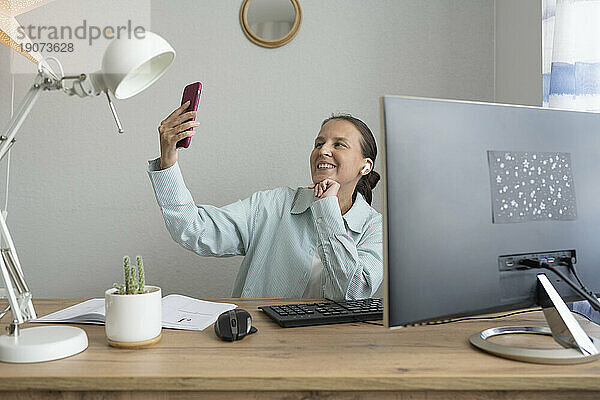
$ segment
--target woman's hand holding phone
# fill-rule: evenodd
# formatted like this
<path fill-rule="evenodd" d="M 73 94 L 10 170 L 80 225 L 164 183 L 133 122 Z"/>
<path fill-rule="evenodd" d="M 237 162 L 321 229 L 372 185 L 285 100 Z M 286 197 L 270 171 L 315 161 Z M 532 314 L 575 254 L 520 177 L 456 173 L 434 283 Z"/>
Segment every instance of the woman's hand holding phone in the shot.
<path fill-rule="evenodd" d="M 158 128 L 160 139 L 161 161 L 161 169 L 166 169 L 173 165 L 177 160 L 178 154 L 176 145 L 181 139 L 190 138 L 194 135 L 194 130 L 188 130 L 199 126 L 199 123 L 193 120 L 196 115 L 196 111 L 185 112 L 191 102 L 187 101 L 171 113 L 166 119 L 162 121 Z"/>

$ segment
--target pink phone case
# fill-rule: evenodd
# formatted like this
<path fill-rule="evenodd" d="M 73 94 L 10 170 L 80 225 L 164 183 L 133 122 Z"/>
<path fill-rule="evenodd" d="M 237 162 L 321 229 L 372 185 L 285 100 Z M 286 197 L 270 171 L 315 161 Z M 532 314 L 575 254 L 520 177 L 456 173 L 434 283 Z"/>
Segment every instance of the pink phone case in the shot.
<path fill-rule="evenodd" d="M 188 101 L 190 101 L 190 105 L 188 107 L 185 112 L 196 111 L 199 104 L 202 86 L 201 82 L 196 82 L 186 86 L 184 89 L 181 104 L 183 104 Z M 187 137 L 177 142 L 176 147 L 188 148 L 191 142 L 191 137 Z M 191 128 L 188 130 L 192 130 Z"/>

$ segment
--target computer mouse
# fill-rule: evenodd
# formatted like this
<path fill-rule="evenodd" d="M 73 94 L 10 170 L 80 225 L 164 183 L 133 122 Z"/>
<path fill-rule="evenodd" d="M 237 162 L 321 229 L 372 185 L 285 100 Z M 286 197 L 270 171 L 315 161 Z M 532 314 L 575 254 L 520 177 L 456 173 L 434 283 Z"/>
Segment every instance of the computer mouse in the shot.
<path fill-rule="evenodd" d="M 252 319 L 249 313 L 243 309 L 233 309 L 220 314 L 214 325 L 215 334 L 224 341 L 231 341 L 240 340 L 249 334 L 256 333 L 258 329 L 252 326 Z"/>

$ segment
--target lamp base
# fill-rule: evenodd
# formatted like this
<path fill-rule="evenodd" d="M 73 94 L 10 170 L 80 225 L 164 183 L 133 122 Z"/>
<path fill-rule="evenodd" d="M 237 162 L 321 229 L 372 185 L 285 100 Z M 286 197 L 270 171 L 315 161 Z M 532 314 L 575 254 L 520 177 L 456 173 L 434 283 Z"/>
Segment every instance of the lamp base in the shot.
<path fill-rule="evenodd" d="M 85 350 L 88 346 L 88 339 L 85 331 L 79 328 L 70 326 L 41 326 L 19 330 L 18 336 L 10 335 L 4 335 L 0 336 L 0 361 L 12 363 L 31 363 L 55 360 L 71 356 L 79 353 Z"/>

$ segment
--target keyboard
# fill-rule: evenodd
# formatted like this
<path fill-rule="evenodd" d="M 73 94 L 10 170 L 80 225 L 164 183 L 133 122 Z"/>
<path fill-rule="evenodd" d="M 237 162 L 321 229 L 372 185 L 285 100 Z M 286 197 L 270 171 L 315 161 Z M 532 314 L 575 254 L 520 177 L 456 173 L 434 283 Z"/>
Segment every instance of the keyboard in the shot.
<path fill-rule="evenodd" d="M 336 302 L 329 301 L 325 302 L 292 304 L 268 306 L 257 307 L 260 309 L 278 324 L 282 327 L 293 327 L 354 322 L 366 321 L 383 319 L 383 304 L 381 298 L 367 298 L 369 299 L 352 300 Z"/>

